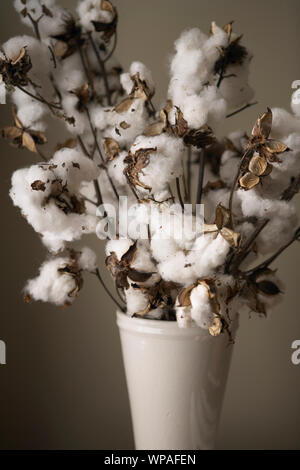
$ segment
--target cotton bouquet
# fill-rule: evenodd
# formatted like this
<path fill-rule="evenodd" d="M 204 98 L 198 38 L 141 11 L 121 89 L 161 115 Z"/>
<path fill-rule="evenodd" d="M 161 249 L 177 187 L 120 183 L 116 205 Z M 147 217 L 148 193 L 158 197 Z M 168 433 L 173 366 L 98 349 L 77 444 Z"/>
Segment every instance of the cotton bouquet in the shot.
<path fill-rule="evenodd" d="M 208 35 L 196 28 L 183 32 L 175 43 L 175 51 L 170 63 L 170 80 L 166 102 L 156 111 L 152 101 L 156 89 L 151 74 L 143 62 L 134 61 L 125 73 L 115 56 L 118 16 L 116 8 L 107 0 L 81 0 L 74 14 L 64 10 L 52 0 L 15 0 L 14 5 L 22 20 L 35 34 L 12 38 L 2 45 L 0 52 L 0 97 L 3 102 L 8 94 L 12 104 L 12 125 L 2 128 L 2 136 L 18 148 L 30 150 L 37 160 L 32 166 L 18 170 L 12 176 L 11 199 L 40 237 L 49 253 L 36 278 L 29 281 L 24 290 L 25 301 L 39 300 L 65 306 L 72 304 L 82 288 L 84 271 L 96 275 L 118 307 L 130 316 L 179 322 L 178 327 L 202 327 L 215 337 L 225 331 L 230 339 L 234 317 L 244 306 L 262 316 L 282 297 L 283 287 L 271 265 L 280 253 L 300 236 L 293 198 L 300 188 L 300 103 L 292 96 L 291 112 L 276 108 L 266 110 L 258 118 L 251 132 L 235 131 L 223 138 L 217 138 L 215 134 L 225 120 L 254 104 L 254 93 L 248 82 L 251 54 L 242 43 L 242 38 L 233 31 L 232 22 L 220 27 L 213 22 Z M 115 291 L 105 285 L 94 252 L 86 246 L 76 250 L 70 244 L 91 233 L 106 239 L 106 266 L 113 276 Z M 69 131 L 70 137 L 50 152 L 46 144 L 49 118 L 53 118 Z M 197 223 L 197 206 L 204 204 L 202 223 Z M 181 217 L 190 206 L 189 224 Z M 254 261 L 262 254 L 266 258 L 263 262 Z"/>

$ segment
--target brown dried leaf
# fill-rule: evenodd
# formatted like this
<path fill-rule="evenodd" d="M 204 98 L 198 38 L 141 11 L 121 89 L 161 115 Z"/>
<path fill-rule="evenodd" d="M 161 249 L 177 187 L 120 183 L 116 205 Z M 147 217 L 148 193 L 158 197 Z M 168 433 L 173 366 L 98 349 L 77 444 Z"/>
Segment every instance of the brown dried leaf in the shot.
<path fill-rule="evenodd" d="M 105 138 L 104 143 L 104 151 L 108 159 L 108 160 L 112 160 L 118 156 L 120 151 L 120 147 L 118 143 L 118 142 L 111 138 Z"/>
<path fill-rule="evenodd" d="M 2 137 L 6 139 L 10 139 L 14 141 L 15 140 L 22 136 L 23 130 L 18 128 L 14 126 L 8 126 L 4 128 L 3 128 L 1 132 L 2 132 Z"/>
<path fill-rule="evenodd" d="M 32 190 L 39 191 L 40 191 L 44 192 L 46 188 L 45 184 L 44 182 L 40 180 L 35 180 L 37 181 L 34 181 L 31 185 Z"/>
<path fill-rule="evenodd" d="M 236 247 L 238 246 L 238 242 L 240 235 L 240 234 L 226 227 L 223 227 L 220 232 L 220 233 L 222 236 L 231 246 Z"/>
<path fill-rule="evenodd" d="M 271 139 L 268 139 L 264 146 L 269 152 L 273 154 L 274 153 L 276 154 L 285 152 L 289 150 L 288 146 L 285 144 L 279 141 Z"/>
<path fill-rule="evenodd" d="M 58 58 L 63 58 L 68 51 L 68 44 L 65 42 L 58 40 L 57 40 L 53 48 L 54 55 Z"/>
<path fill-rule="evenodd" d="M 107 11 L 113 15 L 115 14 L 115 9 L 111 3 L 110 1 L 106 0 L 102 0 L 101 3 L 101 10 L 106 11 Z"/>
<path fill-rule="evenodd" d="M 256 186 L 260 181 L 260 178 L 257 176 L 249 172 L 247 172 L 239 179 L 239 183 L 241 187 L 247 190 L 249 190 Z"/>
<path fill-rule="evenodd" d="M 249 163 L 249 165 L 248 167 L 250 172 L 257 176 L 259 176 L 263 175 L 267 168 L 268 164 L 266 158 L 256 154 L 256 155 L 253 156 Z"/>
<path fill-rule="evenodd" d="M 76 147 L 77 145 L 77 140 L 72 138 L 68 138 L 64 143 L 58 143 L 55 148 L 54 151 L 55 152 L 63 148 L 68 148 L 72 149 Z"/>
<path fill-rule="evenodd" d="M 204 224 L 203 226 L 204 234 L 209 233 L 217 232 L 218 230 L 218 228 L 216 224 Z"/>
<path fill-rule="evenodd" d="M 133 103 L 134 102 L 134 98 L 129 98 L 131 97 L 127 98 L 126 98 L 119 103 L 113 110 L 119 114 L 121 114 L 128 111 Z"/>
<path fill-rule="evenodd" d="M 130 246 L 126 253 L 122 255 L 121 261 L 122 263 L 129 266 L 131 264 L 135 257 L 137 250 L 137 242 L 136 242 Z"/>
<path fill-rule="evenodd" d="M 42 10 L 44 14 L 45 15 L 49 17 L 53 18 L 53 14 L 52 13 L 47 6 L 43 4 L 42 6 Z"/>
<path fill-rule="evenodd" d="M 212 130 L 209 126 L 205 125 L 204 125 L 197 129 L 189 130 L 187 134 L 184 137 L 184 141 L 186 145 L 192 145 L 198 148 L 203 148 L 207 146 L 211 145 L 216 142 L 216 138 L 213 134 Z"/>
<path fill-rule="evenodd" d="M 18 56 L 13 60 L 11 62 L 12 65 L 16 65 L 17 63 L 21 61 L 26 54 L 26 48 L 24 47 L 22 47 L 20 51 Z"/>
<path fill-rule="evenodd" d="M 263 138 L 268 139 L 269 135 L 271 131 L 272 123 L 272 112 L 270 108 L 268 108 L 267 112 L 263 113 L 257 120 L 253 128 L 252 133 L 253 136 L 259 137 Z"/>
<path fill-rule="evenodd" d="M 144 135 L 149 137 L 159 135 L 163 133 L 165 129 L 165 124 L 166 123 L 158 121 L 160 122 L 155 122 L 150 125 L 146 130 L 144 134 Z"/>
<path fill-rule="evenodd" d="M 37 149 L 34 140 L 28 132 L 23 132 L 22 139 L 22 146 L 26 148 L 32 152 L 37 153 Z"/>
<path fill-rule="evenodd" d="M 128 277 L 132 280 L 136 282 L 145 282 L 151 277 L 153 273 L 141 272 L 133 268 L 129 268 L 128 271 Z"/>
<path fill-rule="evenodd" d="M 120 127 L 125 130 L 131 127 L 132 126 L 125 121 L 123 121 L 120 123 Z"/>
<path fill-rule="evenodd" d="M 181 307 L 187 307 L 191 305 L 190 297 L 191 293 L 195 286 L 195 284 L 181 290 L 178 295 L 178 302 Z"/>
<path fill-rule="evenodd" d="M 225 208 L 220 202 L 216 208 L 216 214 L 215 223 L 217 227 L 219 230 L 225 227 L 229 224 L 231 218 L 230 215 L 230 210 L 226 208 Z"/>
<path fill-rule="evenodd" d="M 272 295 L 277 295 L 281 292 L 275 283 L 268 280 L 263 280 L 256 283 L 256 284 L 258 291 L 265 295 L 269 295 L 274 296 Z"/>

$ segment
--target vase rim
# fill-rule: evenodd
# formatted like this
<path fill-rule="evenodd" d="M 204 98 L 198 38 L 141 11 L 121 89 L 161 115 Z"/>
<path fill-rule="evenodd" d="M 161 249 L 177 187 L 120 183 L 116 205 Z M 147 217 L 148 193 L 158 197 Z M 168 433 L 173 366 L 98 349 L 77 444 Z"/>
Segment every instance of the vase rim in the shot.
<path fill-rule="evenodd" d="M 167 336 L 194 337 L 200 336 L 205 337 L 210 336 L 207 330 L 196 326 L 188 328 L 179 328 L 177 322 L 178 321 L 155 320 L 132 317 L 123 312 L 117 311 L 117 324 L 119 328 L 138 334 L 150 334 Z"/>

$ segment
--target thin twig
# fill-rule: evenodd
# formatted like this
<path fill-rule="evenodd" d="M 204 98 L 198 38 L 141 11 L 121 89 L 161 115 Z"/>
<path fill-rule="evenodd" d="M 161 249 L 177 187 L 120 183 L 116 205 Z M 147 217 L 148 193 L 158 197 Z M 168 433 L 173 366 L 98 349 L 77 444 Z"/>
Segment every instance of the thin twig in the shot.
<path fill-rule="evenodd" d="M 179 177 L 176 177 L 176 186 L 178 198 L 181 206 L 184 211 L 184 203 L 182 198 L 180 186 L 180 182 Z"/>
<path fill-rule="evenodd" d="M 41 37 L 38 25 L 39 21 L 41 20 L 44 15 L 43 14 L 36 20 L 35 21 L 29 12 L 27 12 L 27 16 L 28 16 L 34 28 L 35 33 L 37 37 L 37 39 L 41 41 Z"/>
<path fill-rule="evenodd" d="M 250 275 L 256 273 L 260 271 L 264 271 L 282 252 L 291 245 L 294 241 L 299 240 L 300 234 L 300 227 L 298 227 L 290 241 L 285 244 L 276 252 L 270 257 L 266 260 L 257 266 L 250 270 L 243 273 L 244 274 Z"/>
<path fill-rule="evenodd" d="M 229 118 L 239 113 L 248 108 L 257 104 L 258 104 L 258 102 L 254 102 L 252 103 L 248 103 L 242 107 L 226 115 L 226 118 Z"/>
<path fill-rule="evenodd" d="M 229 262 L 231 272 L 236 271 L 241 264 L 248 255 L 255 241 L 261 232 L 268 223 L 270 219 L 265 219 L 258 225 L 246 242 L 239 252 L 233 254 L 232 258 Z"/>
<path fill-rule="evenodd" d="M 104 63 L 108 61 L 110 59 L 114 52 L 116 48 L 117 42 L 117 29 L 114 34 L 114 41 L 113 46 L 111 50 L 107 56 L 103 60 Z"/>
<path fill-rule="evenodd" d="M 90 32 L 89 37 L 90 41 L 95 54 L 98 62 L 101 69 L 103 79 L 106 92 L 107 101 L 109 106 L 113 105 L 112 104 L 111 99 L 111 95 L 109 87 L 108 79 L 105 67 L 105 63 L 104 62 L 101 58 L 100 54 L 94 41 L 91 33 Z"/>
<path fill-rule="evenodd" d="M 105 284 L 102 278 L 100 273 L 99 268 L 97 268 L 95 273 L 94 274 L 96 275 L 104 289 L 111 299 L 118 307 L 121 311 L 125 312 L 125 311 L 124 307 L 121 306 L 111 293 Z"/>
<path fill-rule="evenodd" d="M 37 96 L 27 90 L 20 85 L 17 85 L 17 88 L 32 98 L 48 106 L 48 107 L 57 109 L 62 110 L 62 109 L 61 105 L 57 105 L 53 103 L 48 102 L 47 100 L 42 97 L 40 96 L 42 95 Z"/>

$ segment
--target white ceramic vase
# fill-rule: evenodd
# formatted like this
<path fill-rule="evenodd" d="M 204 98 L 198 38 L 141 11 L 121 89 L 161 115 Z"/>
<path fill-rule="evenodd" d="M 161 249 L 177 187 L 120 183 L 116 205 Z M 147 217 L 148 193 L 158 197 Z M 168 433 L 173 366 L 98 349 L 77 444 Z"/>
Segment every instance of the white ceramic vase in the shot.
<path fill-rule="evenodd" d="M 122 313 L 117 313 L 117 323 L 119 327 L 130 403 L 136 449 L 167 450 L 171 449 L 178 450 L 214 449 L 218 425 L 233 346 L 229 344 L 227 335 L 223 334 L 218 337 L 211 337 L 207 331 L 200 328 L 179 329 L 176 322 L 131 318 Z"/>

